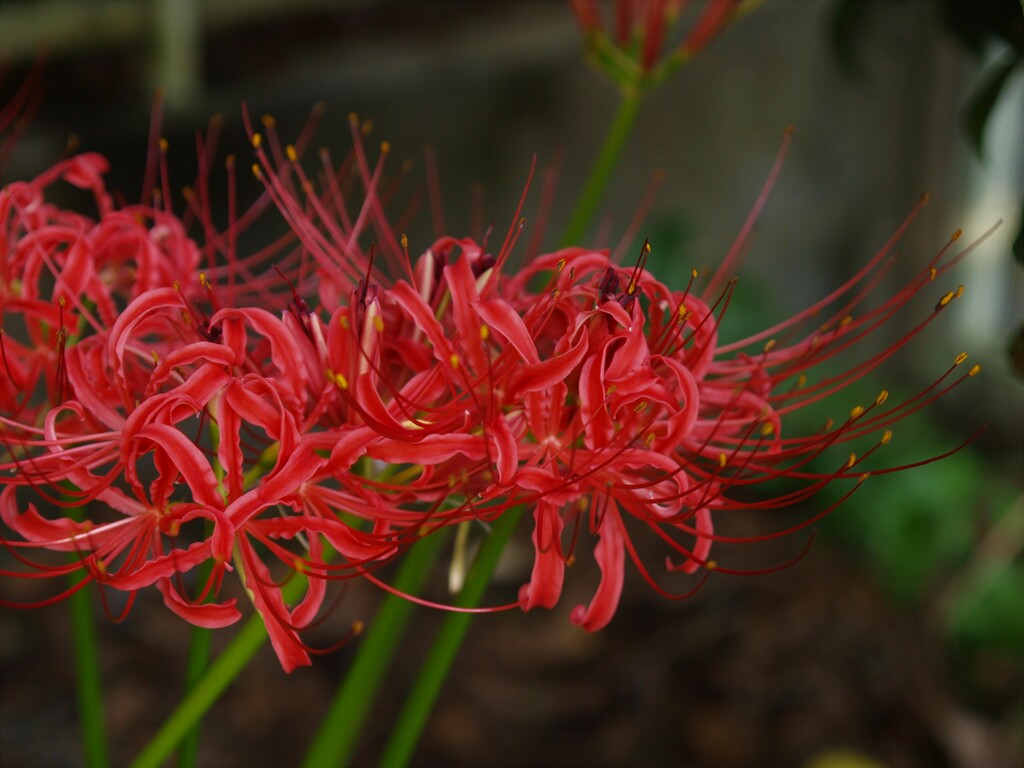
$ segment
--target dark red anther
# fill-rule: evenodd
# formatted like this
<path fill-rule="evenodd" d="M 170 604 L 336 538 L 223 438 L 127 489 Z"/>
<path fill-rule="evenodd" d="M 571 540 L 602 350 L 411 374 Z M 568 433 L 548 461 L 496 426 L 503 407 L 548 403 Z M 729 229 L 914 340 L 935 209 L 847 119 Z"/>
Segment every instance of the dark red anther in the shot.
<path fill-rule="evenodd" d="M 599 285 L 599 290 L 603 300 L 608 300 L 617 298 L 619 291 L 619 279 L 616 270 L 612 267 L 608 267 L 605 272 Z"/>
<path fill-rule="evenodd" d="M 294 285 L 283 273 L 276 264 L 272 267 L 288 285 L 292 295 L 292 303 L 290 307 L 295 313 L 300 322 L 305 318 L 312 314 L 312 311 L 308 304 L 296 291 Z"/>
<path fill-rule="evenodd" d="M 371 243 L 370 248 L 368 262 L 365 276 L 360 281 L 357 288 L 359 295 L 359 306 L 365 310 L 367 294 L 370 287 L 370 281 L 375 255 L 375 243 Z"/>

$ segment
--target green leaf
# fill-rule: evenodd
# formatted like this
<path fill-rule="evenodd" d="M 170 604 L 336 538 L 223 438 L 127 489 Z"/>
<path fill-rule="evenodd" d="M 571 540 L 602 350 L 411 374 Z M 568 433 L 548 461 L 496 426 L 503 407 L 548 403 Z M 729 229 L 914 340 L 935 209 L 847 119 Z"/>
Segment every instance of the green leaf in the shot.
<path fill-rule="evenodd" d="M 1001 63 L 990 66 L 981 83 L 975 90 L 967 104 L 964 115 L 964 126 L 975 152 L 980 156 L 982 155 L 984 129 L 998 100 L 1000 94 L 1009 77 L 1019 62 L 1017 55 L 1008 55 Z"/>

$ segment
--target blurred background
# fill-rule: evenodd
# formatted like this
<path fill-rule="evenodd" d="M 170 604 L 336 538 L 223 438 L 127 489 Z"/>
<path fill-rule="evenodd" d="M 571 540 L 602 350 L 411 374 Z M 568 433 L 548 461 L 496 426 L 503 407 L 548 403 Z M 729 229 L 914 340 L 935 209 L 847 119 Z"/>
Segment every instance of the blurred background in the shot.
<path fill-rule="evenodd" d="M 646 98 L 632 140 L 604 199 L 592 242 L 615 248 L 655 177 L 661 181 L 638 239 L 651 238 L 654 270 L 669 284 L 721 260 L 758 194 L 788 125 L 797 129 L 786 166 L 755 232 L 722 334 L 736 338 L 795 313 L 843 281 L 882 246 L 926 190 L 932 201 L 898 245 L 899 269 L 911 275 L 961 227 L 968 244 L 1001 219 L 1003 223 L 921 307 L 963 282 L 965 297 L 860 389 L 830 406 L 840 414 L 884 388 L 908 398 L 939 377 L 964 349 L 984 372 L 898 429 L 885 461 L 918 461 L 955 447 L 982 424 L 988 430 L 952 459 L 876 480 L 820 526 L 811 552 L 792 568 L 762 578 L 714 577 L 691 601 L 667 604 L 630 572 L 619 614 L 604 633 L 585 635 L 567 621 L 571 606 L 588 601 L 597 577 L 584 562 L 570 572 L 561 605 L 553 611 L 477 618 L 422 742 L 417 765 L 790 766 L 821 768 L 1019 765 L 1024 749 L 1024 388 L 1010 351 L 1024 316 L 1024 270 L 1013 255 L 1024 195 L 1024 26 L 1017 0 L 767 0 Z M 555 247 L 619 100 L 613 84 L 583 61 L 581 33 L 562 2 L 413 2 L 409 0 L 6 0 L 0 4 L 0 88 L 6 97 L 34 77 L 40 94 L 29 126 L 2 171 L 3 182 L 40 172 L 72 143 L 111 158 L 110 186 L 135 201 L 142 183 L 154 90 L 162 89 L 174 185 L 193 182 L 196 134 L 221 115 L 222 152 L 248 157 L 240 110 L 273 115 L 285 142 L 299 134 L 316 102 L 328 107 L 314 140 L 341 157 L 350 144 L 347 113 L 373 120 L 371 139 L 391 142 L 394 169 L 409 160 L 408 189 L 424 189 L 425 152 L 436 155 L 447 229 L 455 236 L 508 227 L 535 154 L 542 168 L 557 168 L 557 193 L 542 213 L 536 180 L 527 209 L 531 236 Z M 58 606 L 30 613 L 0 612 L 0 765 L 80 765 L 67 611 Z M 351 657 L 351 646 L 287 677 L 266 648 L 206 719 L 200 765 L 285 766 L 299 761 Z M 116 765 L 133 758 L 180 698 L 188 629 L 148 594 L 123 624 L 100 623 L 108 724 Z M 440 617 L 423 611 L 371 716 L 357 764 L 373 764 Z M 354 584 L 342 609 L 310 638 L 327 646 L 355 616 L 371 619 L 378 594 Z M 509 602 L 529 574 L 531 552 L 525 535 L 503 565 L 488 602 Z M 800 551 L 802 539 L 724 553 L 737 568 L 784 562 Z M 427 203 L 408 232 L 415 251 L 432 241 Z M 800 512 L 804 518 L 829 504 L 822 496 Z"/>

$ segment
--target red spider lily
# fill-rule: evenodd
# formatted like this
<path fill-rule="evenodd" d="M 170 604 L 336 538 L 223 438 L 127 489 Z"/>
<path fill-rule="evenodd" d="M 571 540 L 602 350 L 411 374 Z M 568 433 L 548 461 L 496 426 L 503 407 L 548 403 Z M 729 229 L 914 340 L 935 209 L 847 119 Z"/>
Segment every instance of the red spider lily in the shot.
<path fill-rule="evenodd" d="M 777 509 L 802 503 L 831 483 L 848 483 L 839 503 L 858 490 L 869 474 L 896 471 L 916 465 L 867 468 L 874 453 L 891 440 L 890 427 L 979 370 L 959 373 L 964 354 L 931 387 L 896 405 L 883 390 L 868 407 L 855 406 L 843 422 L 809 435 L 789 434 L 789 415 L 857 383 L 931 323 L 962 289 L 942 294 L 936 308 L 883 351 L 815 381 L 815 372 L 891 321 L 917 294 L 971 251 L 946 256 L 959 234 L 909 281 L 878 306 L 868 305 L 891 262 L 891 249 L 921 206 L 862 270 L 815 306 L 759 334 L 727 345 L 719 340 L 719 326 L 734 284 L 727 280 L 782 162 L 786 146 L 731 253 L 701 291 L 671 291 L 644 268 L 647 247 L 635 268 L 620 268 L 604 253 L 573 248 L 537 258 L 511 278 L 501 272 L 518 229 L 512 229 L 497 257 L 470 239 L 441 238 L 411 268 L 400 250 L 393 261 L 405 276 L 391 284 L 355 244 L 359 236 L 335 210 L 312 202 L 303 205 L 283 179 L 299 175 L 295 153 L 288 151 L 278 171 L 262 153 L 259 175 L 328 279 L 365 274 L 329 323 L 327 339 L 330 373 L 343 407 L 332 411 L 353 425 L 314 438 L 322 451 L 340 434 L 328 466 L 341 471 L 364 457 L 387 469 L 352 480 L 347 491 L 367 518 L 387 517 L 384 530 L 406 542 L 441 525 L 493 518 L 516 504 L 534 507 L 536 561 L 532 577 L 519 596 L 523 609 L 556 604 L 573 546 L 562 542 L 566 524 L 588 521 L 603 579 L 592 603 L 575 609 L 572 619 L 589 630 L 600 628 L 615 614 L 627 555 L 656 590 L 670 594 L 651 578 L 632 541 L 636 530 L 649 529 L 669 547 L 669 571 L 739 572 L 709 560 L 712 543 L 764 540 L 801 530 L 839 505 L 834 503 L 798 525 L 756 537 L 728 537 L 714 532 L 714 516 L 739 509 Z M 817 468 L 841 443 L 876 438 L 860 456 L 844 451 L 829 470 Z M 800 487 L 753 501 L 744 499 L 749 489 L 784 479 Z M 381 168 L 362 163 L 364 184 L 372 193 Z M 333 510 L 344 510 L 341 492 L 319 499 Z M 359 494 L 373 491 L 386 502 L 379 506 Z"/>
<path fill-rule="evenodd" d="M 679 17 L 689 4 L 688 0 L 614 0 L 611 29 L 605 26 L 598 0 L 570 0 L 570 6 L 585 37 L 589 55 L 599 68 L 606 72 L 620 85 L 633 86 L 656 82 L 705 47 L 726 26 L 742 12 L 743 0 L 707 0 L 699 10 L 696 20 L 682 39 L 673 42 L 666 53 L 666 38 L 670 36 Z"/>
<path fill-rule="evenodd" d="M 186 223 L 169 212 L 145 204 L 115 210 L 103 184 L 106 161 L 92 154 L 65 160 L 36 179 L 1 189 L 4 324 L 14 331 L 0 337 L 3 371 L 0 435 L 6 448 L 3 520 L 14 536 L 2 542 L 27 575 L 48 578 L 81 571 L 83 579 L 56 600 L 92 581 L 130 593 L 155 584 L 173 611 L 201 626 L 222 626 L 240 617 L 233 598 L 217 601 L 223 577 L 235 562 L 287 670 L 310 660 L 296 633 L 311 622 L 323 600 L 323 580 L 313 580 L 300 606 L 287 607 L 262 558 L 282 559 L 290 572 L 302 560 L 313 573 L 323 568 L 322 536 L 340 554 L 361 564 L 394 545 L 364 546 L 345 523 L 287 511 L 298 490 L 323 462 L 298 442 L 299 432 L 317 425 L 313 399 L 336 389 L 324 376 L 326 352 L 318 319 L 301 313 L 301 299 L 283 319 L 255 307 L 218 308 L 222 299 L 243 303 L 273 298 L 266 288 L 289 280 L 278 268 L 265 277 L 246 280 L 263 259 L 281 254 L 289 239 L 246 259 L 237 259 L 232 242 L 251 216 L 225 233 L 214 232 L 202 207 L 192 208 L 222 260 L 197 277 L 201 248 L 185 234 Z M 46 189 L 58 179 L 93 191 L 100 217 L 94 220 L 46 203 Z M 212 573 L 198 590 L 187 588 L 182 576 L 205 561 L 213 561 Z M 85 519 L 37 512 L 28 490 L 52 508 L 84 507 Z M 27 550 L 77 553 L 77 562 L 54 564 L 29 558 Z M 212 450 L 204 436 L 205 425 L 216 426 L 218 439 Z M 289 270 L 301 260 L 284 255 L 279 263 Z M 294 553 L 275 540 L 302 541 Z"/>

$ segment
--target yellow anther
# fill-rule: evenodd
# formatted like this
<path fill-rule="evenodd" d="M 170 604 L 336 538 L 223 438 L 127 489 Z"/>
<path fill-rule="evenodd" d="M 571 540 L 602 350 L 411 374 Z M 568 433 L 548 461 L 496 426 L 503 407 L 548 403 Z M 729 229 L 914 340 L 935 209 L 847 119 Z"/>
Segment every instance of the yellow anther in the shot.
<path fill-rule="evenodd" d="M 855 465 L 856 461 L 856 454 L 851 452 L 846 463 L 846 468 L 851 468 Z"/>
<path fill-rule="evenodd" d="M 555 271 L 561 271 L 564 267 L 567 262 L 566 258 L 560 258 L 556 265 Z"/>
<path fill-rule="evenodd" d="M 892 429 L 887 429 L 883 434 L 880 443 L 883 445 L 887 445 L 891 441 L 893 434 Z"/>
<path fill-rule="evenodd" d="M 645 446 L 650 447 L 656 438 L 655 432 L 649 432 L 645 437 Z"/>
<path fill-rule="evenodd" d="M 458 355 L 453 353 L 450 357 L 450 362 L 453 368 L 458 368 L 460 363 L 460 359 Z"/>
<path fill-rule="evenodd" d="M 374 315 L 373 320 L 373 325 L 375 329 L 379 333 L 384 331 L 384 321 L 380 315 Z"/>
<path fill-rule="evenodd" d="M 159 362 L 159 358 L 157 353 L 155 350 L 151 350 L 151 355 L 154 365 L 157 365 Z"/>
<path fill-rule="evenodd" d="M 176 279 L 175 279 L 172 284 L 173 289 L 177 292 L 180 292 L 180 282 Z"/>
<path fill-rule="evenodd" d="M 489 329 L 487 325 L 481 325 L 479 332 L 481 340 L 486 341 L 489 337 Z"/>
<path fill-rule="evenodd" d="M 350 326 L 347 316 L 343 315 L 339 315 L 339 324 L 343 329 L 348 330 Z"/>
<path fill-rule="evenodd" d="M 576 561 L 575 556 L 571 555 L 566 559 L 565 563 L 567 567 L 571 567 Z"/>
<path fill-rule="evenodd" d="M 258 163 L 253 163 L 251 167 L 252 173 L 257 179 L 261 178 L 261 171 L 260 167 Z"/>
<path fill-rule="evenodd" d="M 862 473 L 858 478 L 858 483 L 862 483 L 867 480 L 870 476 L 870 473 Z"/>
<path fill-rule="evenodd" d="M 962 234 L 962 230 L 958 228 L 952 235 L 950 239 L 952 243 L 953 242 L 957 241 L 961 236 Z"/>
<path fill-rule="evenodd" d="M 615 385 L 611 385 L 607 388 L 605 393 L 606 397 L 609 397 L 614 394 L 616 390 L 616 386 Z"/>
<path fill-rule="evenodd" d="M 67 302 L 66 303 L 66 298 L 62 295 L 58 297 L 58 303 L 62 308 L 66 306 Z"/>
<path fill-rule="evenodd" d="M 719 467 L 724 469 L 727 464 L 727 457 L 724 452 L 720 452 L 718 456 L 718 461 Z"/>
<path fill-rule="evenodd" d="M 851 410 L 850 415 L 850 419 L 856 419 L 862 415 L 864 411 L 864 407 L 857 405 Z"/>
<path fill-rule="evenodd" d="M 191 201 L 194 195 L 192 188 L 188 186 L 184 186 L 181 191 L 183 199 L 187 201 Z"/>
<path fill-rule="evenodd" d="M 936 268 L 932 267 L 931 269 L 930 267 L 930 274 L 929 278 L 932 282 L 933 281 L 935 280 L 938 274 L 938 272 Z"/>
<path fill-rule="evenodd" d="M 206 273 L 202 270 L 199 275 L 200 284 L 204 288 L 209 288 L 209 285 L 207 279 Z"/>
<path fill-rule="evenodd" d="M 955 292 L 949 291 L 940 299 L 936 306 L 936 309 L 941 309 L 948 305 L 956 296 Z"/>
<path fill-rule="evenodd" d="M 839 327 L 846 327 L 851 323 L 853 319 L 852 315 L 847 315 L 841 319 L 839 323 Z"/>
<path fill-rule="evenodd" d="M 261 133 L 257 132 L 253 134 L 251 141 L 253 148 L 258 149 L 261 147 L 262 142 L 262 138 Z"/>
<path fill-rule="evenodd" d="M 269 129 L 274 127 L 276 124 L 276 120 L 271 114 L 265 114 L 261 117 L 261 121 L 264 126 Z"/>
<path fill-rule="evenodd" d="M 337 387 L 343 390 L 347 390 L 349 386 L 347 379 L 342 373 L 335 373 L 333 379 L 334 382 Z"/>
<path fill-rule="evenodd" d="M 168 140 L 164 137 L 160 137 L 158 141 L 158 145 L 161 152 L 167 152 L 169 145 Z"/>
<path fill-rule="evenodd" d="M 361 635 L 364 630 L 365 626 L 364 622 L 361 620 L 355 620 L 352 625 L 352 631 L 354 635 Z"/>
<path fill-rule="evenodd" d="M 827 431 L 831 430 L 834 424 L 834 423 L 833 419 L 829 418 L 827 418 L 824 425 L 824 430 Z"/>
<path fill-rule="evenodd" d="M 762 425 L 760 432 L 763 437 L 769 437 L 775 432 L 775 428 L 773 422 L 767 422 Z"/>
<path fill-rule="evenodd" d="M 407 235 L 403 233 L 400 240 L 401 246 L 404 249 L 408 249 L 408 239 Z"/>
<path fill-rule="evenodd" d="M 679 306 L 677 310 L 677 315 L 680 322 L 684 320 L 689 316 L 690 312 L 684 303 L 680 302 Z"/>
<path fill-rule="evenodd" d="M 389 141 L 382 141 L 380 145 L 380 150 L 382 154 L 388 154 L 391 148 Z"/>
<path fill-rule="evenodd" d="M 877 405 L 881 405 L 885 403 L 889 395 L 888 391 L 883 389 L 876 398 L 875 403 Z"/>
<path fill-rule="evenodd" d="M 717 561 L 713 560 L 708 560 L 705 565 L 705 568 L 710 571 L 716 570 L 718 566 Z"/>
<path fill-rule="evenodd" d="M 968 373 L 968 375 L 973 377 L 978 374 L 981 370 L 981 365 L 977 364 L 972 367 Z"/>
<path fill-rule="evenodd" d="M 961 298 L 964 292 L 964 287 L 963 285 L 959 285 L 955 293 L 955 298 Z"/>
<path fill-rule="evenodd" d="M 635 413 L 640 413 L 647 409 L 648 404 L 647 401 L 641 401 L 635 405 L 633 409 Z"/>
<path fill-rule="evenodd" d="M 796 384 L 797 388 L 803 388 L 807 382 L 807 378 L 806 374 L 799 374 Z"/>
<path fill-rule="evenodd" d="M 225 168 L 231 171 L 234 167 L 236 158 L 234 154 L 229 154 L 225 159 Z"/>
<path fill-rule="evenodd" d="M 768 353 L 775 347 L 776 343 L 776 339 L 770 339 L 764 346 L 763 353 Z"/>
<path fill-rule="evenodd" d="M 695 279 L 698 277 L 698 273 L 697 269 L 693 268 L 692 267 L 691 273 L 691 277 Z"/>
<path fill-rule="evenodd" d="M 290 144 L 286 146 L 286 155 L 289 160 L 293 163 L 297 161 L 297 153 L 295 147 Z"/>
<path fill-rule="evenodd" d="M 363 136 L 368 136 L 372 133 L 374 126 L 373 119 L 366 119 L 361 126 L 360 131 Z"/>
<path fill-rule="evenodd" d="M 954 360 L 954 366 L 957 366 L 963 363 L 968 357 L 968 353 L 962 351 Z"/>

